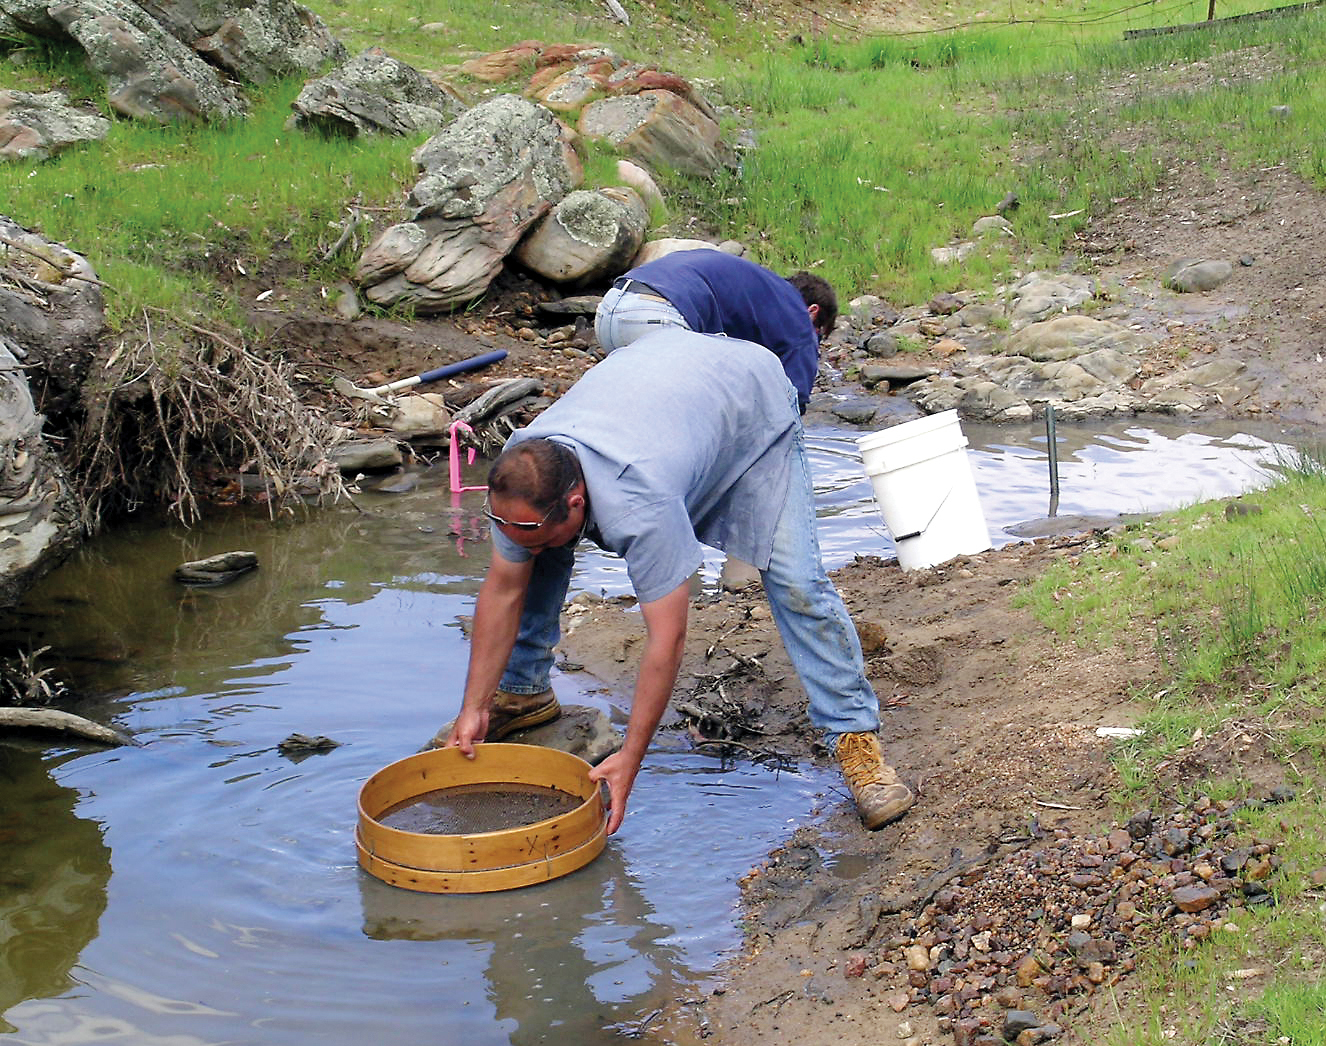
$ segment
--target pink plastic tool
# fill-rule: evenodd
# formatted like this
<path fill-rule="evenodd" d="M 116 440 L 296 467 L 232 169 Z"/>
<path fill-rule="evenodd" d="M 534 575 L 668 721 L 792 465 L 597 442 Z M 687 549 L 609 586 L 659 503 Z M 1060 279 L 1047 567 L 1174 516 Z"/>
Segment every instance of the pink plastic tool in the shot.
<path fill-rule="evenodd" d="M 456 494 L 467 491 L 486 489 L 486 485 L 463 485 L 461 478 L 461 468 L 459 454 L 459 442 L 457 436 L 459 429 L 468 434 L 474 433 L 472 427 L 464 421 L 454 421 L 449 428 L 450 441 L 449 452 L 449 472 L 451 493 Z M 476 449 L 471 445 L 468 449 L 467 465 L 473 465 L 476 457 Z"/>

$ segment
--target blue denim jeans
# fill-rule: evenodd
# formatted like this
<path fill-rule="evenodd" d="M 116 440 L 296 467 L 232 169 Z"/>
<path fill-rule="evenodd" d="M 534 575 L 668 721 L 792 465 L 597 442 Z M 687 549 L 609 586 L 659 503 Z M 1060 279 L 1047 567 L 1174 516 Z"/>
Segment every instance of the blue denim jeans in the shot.
<path fill-rule="evenodd" d="M 595 320 L 595 334 L 605 354 L 626 345 L 663 326 L 678 326 L 689 330 L 689 326 L 679 311 L 668 302 L 647 297 L 635 292 L 613 287 L 606 293 L 596 311 Z"/>
<path fill-rule="evenodd" d="M 823 731 L 826 745 L 833 752 L 840 734 L 877 731 L 879 725 L 878 700 L 866 676 L 860 640 L 843 602 L 823 568 L 816 528 L 813 487 L 801 426 L 798 421 L 788 490 L 775 533 L 769 569 L 761 572 L 763 585 L 786 652 L 808 696 L 808 716 L 813 726 Z"/>
<path fill-rule="evenodd" d="M 859 638 L 842 601 L 823 568 L 816 530 L 812 482 L 804 445 L 804 435 L 798 422 L 788 491 L 775 533 L 770 567 L 760 573 L 772 612 L 790 660 L 808 696 L 808 716 L 832 752 L 841 733 L 870 732 L 878 730 L 878 700 L 866 676 Z M 532 579 L 526 594 L 517 640 L 500 686 L 510 693 L 533 694 L 549 689 L 554 647 L 560 639 L 560 616 L 575 559 L 574 544 L 545 550 L 535 557 Z"/>
<path fill-rule="evenodd" d="M 499 687 L 506 692 L 516 694 L 538 694 L 550 689 L 550 675 L 554 660 L 553 649 L 560 640 L 560 615 L 566 596 L 574 564 L 577 540 L 565 546 L 545 549 L 534 557 L 532 576 L 526 592 L 517 638 Z"/>

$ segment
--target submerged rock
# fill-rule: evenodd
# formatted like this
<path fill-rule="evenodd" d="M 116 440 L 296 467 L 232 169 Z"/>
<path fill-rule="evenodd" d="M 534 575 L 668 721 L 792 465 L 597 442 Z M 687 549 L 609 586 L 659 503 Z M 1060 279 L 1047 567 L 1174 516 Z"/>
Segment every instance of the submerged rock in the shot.
<path fill-rule="evenodd" d="M 502 743 L 537 745 L 564 751 L 581 758 L 592 765 L 599 763 L 621 747 L 624 738 L 612 725 L 607 715 L 600 710 L 586 706 L 562 705 L 562 715 L 548 723 L 523 730 L 517 730 L 502 739 Z M 454 723 L 446 723 L 427 745 L 431 748 L 443 747 Z"/>
<path fill-rule="evenodd" d="M 258 556 L 250 551 L 233 551 L 215 555 L 201 560 L 184 563 L 177 567 L 174 573 L 176 580 L 189 585 L 218 585 L 228 583 L 258 567 Z"/>

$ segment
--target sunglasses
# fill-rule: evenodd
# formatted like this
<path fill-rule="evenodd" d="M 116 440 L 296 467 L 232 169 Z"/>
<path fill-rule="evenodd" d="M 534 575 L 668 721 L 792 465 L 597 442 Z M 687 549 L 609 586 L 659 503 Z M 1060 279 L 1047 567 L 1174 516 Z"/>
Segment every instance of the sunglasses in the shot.
<path fill-rule="evenodd" d="M 484 515 L 493 522 L 500 525 L 523 531 L 534 531 L 544 525 L 562 502 L 560 498 L 538 522 L 520 521 L 512 521 L 502 518 L 491 511 L 489 503 L 489 497 L 486 493 L 482 510 Z"/>

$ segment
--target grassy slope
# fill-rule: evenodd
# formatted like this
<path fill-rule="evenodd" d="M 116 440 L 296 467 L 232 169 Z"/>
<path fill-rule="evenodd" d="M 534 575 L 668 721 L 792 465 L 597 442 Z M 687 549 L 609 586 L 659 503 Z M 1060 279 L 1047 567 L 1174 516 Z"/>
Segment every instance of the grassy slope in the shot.
<path fill-rule="evenodd" d="M 855 37 L 838 20 L 821 22 L 835 31 L 790 41 L 788 30 L 805 22 L 807 8 L 733 8 L 718 1 L 633 7 L 631 27 L 620 26 L 589 0 L 544 4 L 459 3 L 436 11 L 412 0 L 350 1 L 321 12 L 353 49 L 374 44 L 423 69 L 453 75 L 464 56 L 527 39 L 607 43 L 624 55 L 697 77 L 726 108 L 729 130 L 750 127 L 760 145 L 712 183 L 668 179 L 678 221 L 697 214 L 715 234 L 748 241 L 755 257 L 779 269 L 813 267 L 851 297 L 870 290 L 905 303 L 938 290 L 991 285 L 1009 265 L 1054 264 L 1093 212 L 1154 185 L 1164 171 L 1159 157 L 1181 153 L 1214 163 L 1292 163 L 1313 178 L 1326 171 L 1320 67 L 1326 48 L 1319 18 L 1272 21 L 1230 32 L 1188 33 L 1127 42 L 1122 29 L 1201 18 L 1205 9 L 1192 3 L 1114 12 L 1103 4 L 1032 4 L 957 32 Z M 257 98 L 252 118 L 230 128 L 146 129 L 118 121 L 107 142 L 34 168 L 11 164 L 0 170 L 0 191 L 14 217 L 88 253 L 109 284 L 113 317 L 121 323 L 143 303 L 172 307 L 187 299 L 215 309 L 215 298 L 181 263 L 214 246 L 256 260 L 279 248 L 318 281 L 343 277 L 346 271 L 319 271 L 318 260 L 353 197 L 373 207 L 396 203 L 411 177 L 410 142 L 326 143 L 283 130 L 299 82 L 274 85 Z M 930 249 L 959 239 L 1011 189 L 1020 195 L 1016 241 L 981 253 L 959 269 L 932 263 Z M 66 56 L 48 54 L 12 73 L 27 90 L 59 82 L 75 97 L 102 104 L 99 90 Z M 1216 58 L 1222 77 L 1193 65 Z M 944 10 L 956 25 L 969 14 L 953 6 Z M 1274 104 L 1292 107 L 1288 120 L 1271 113 Z"/>

